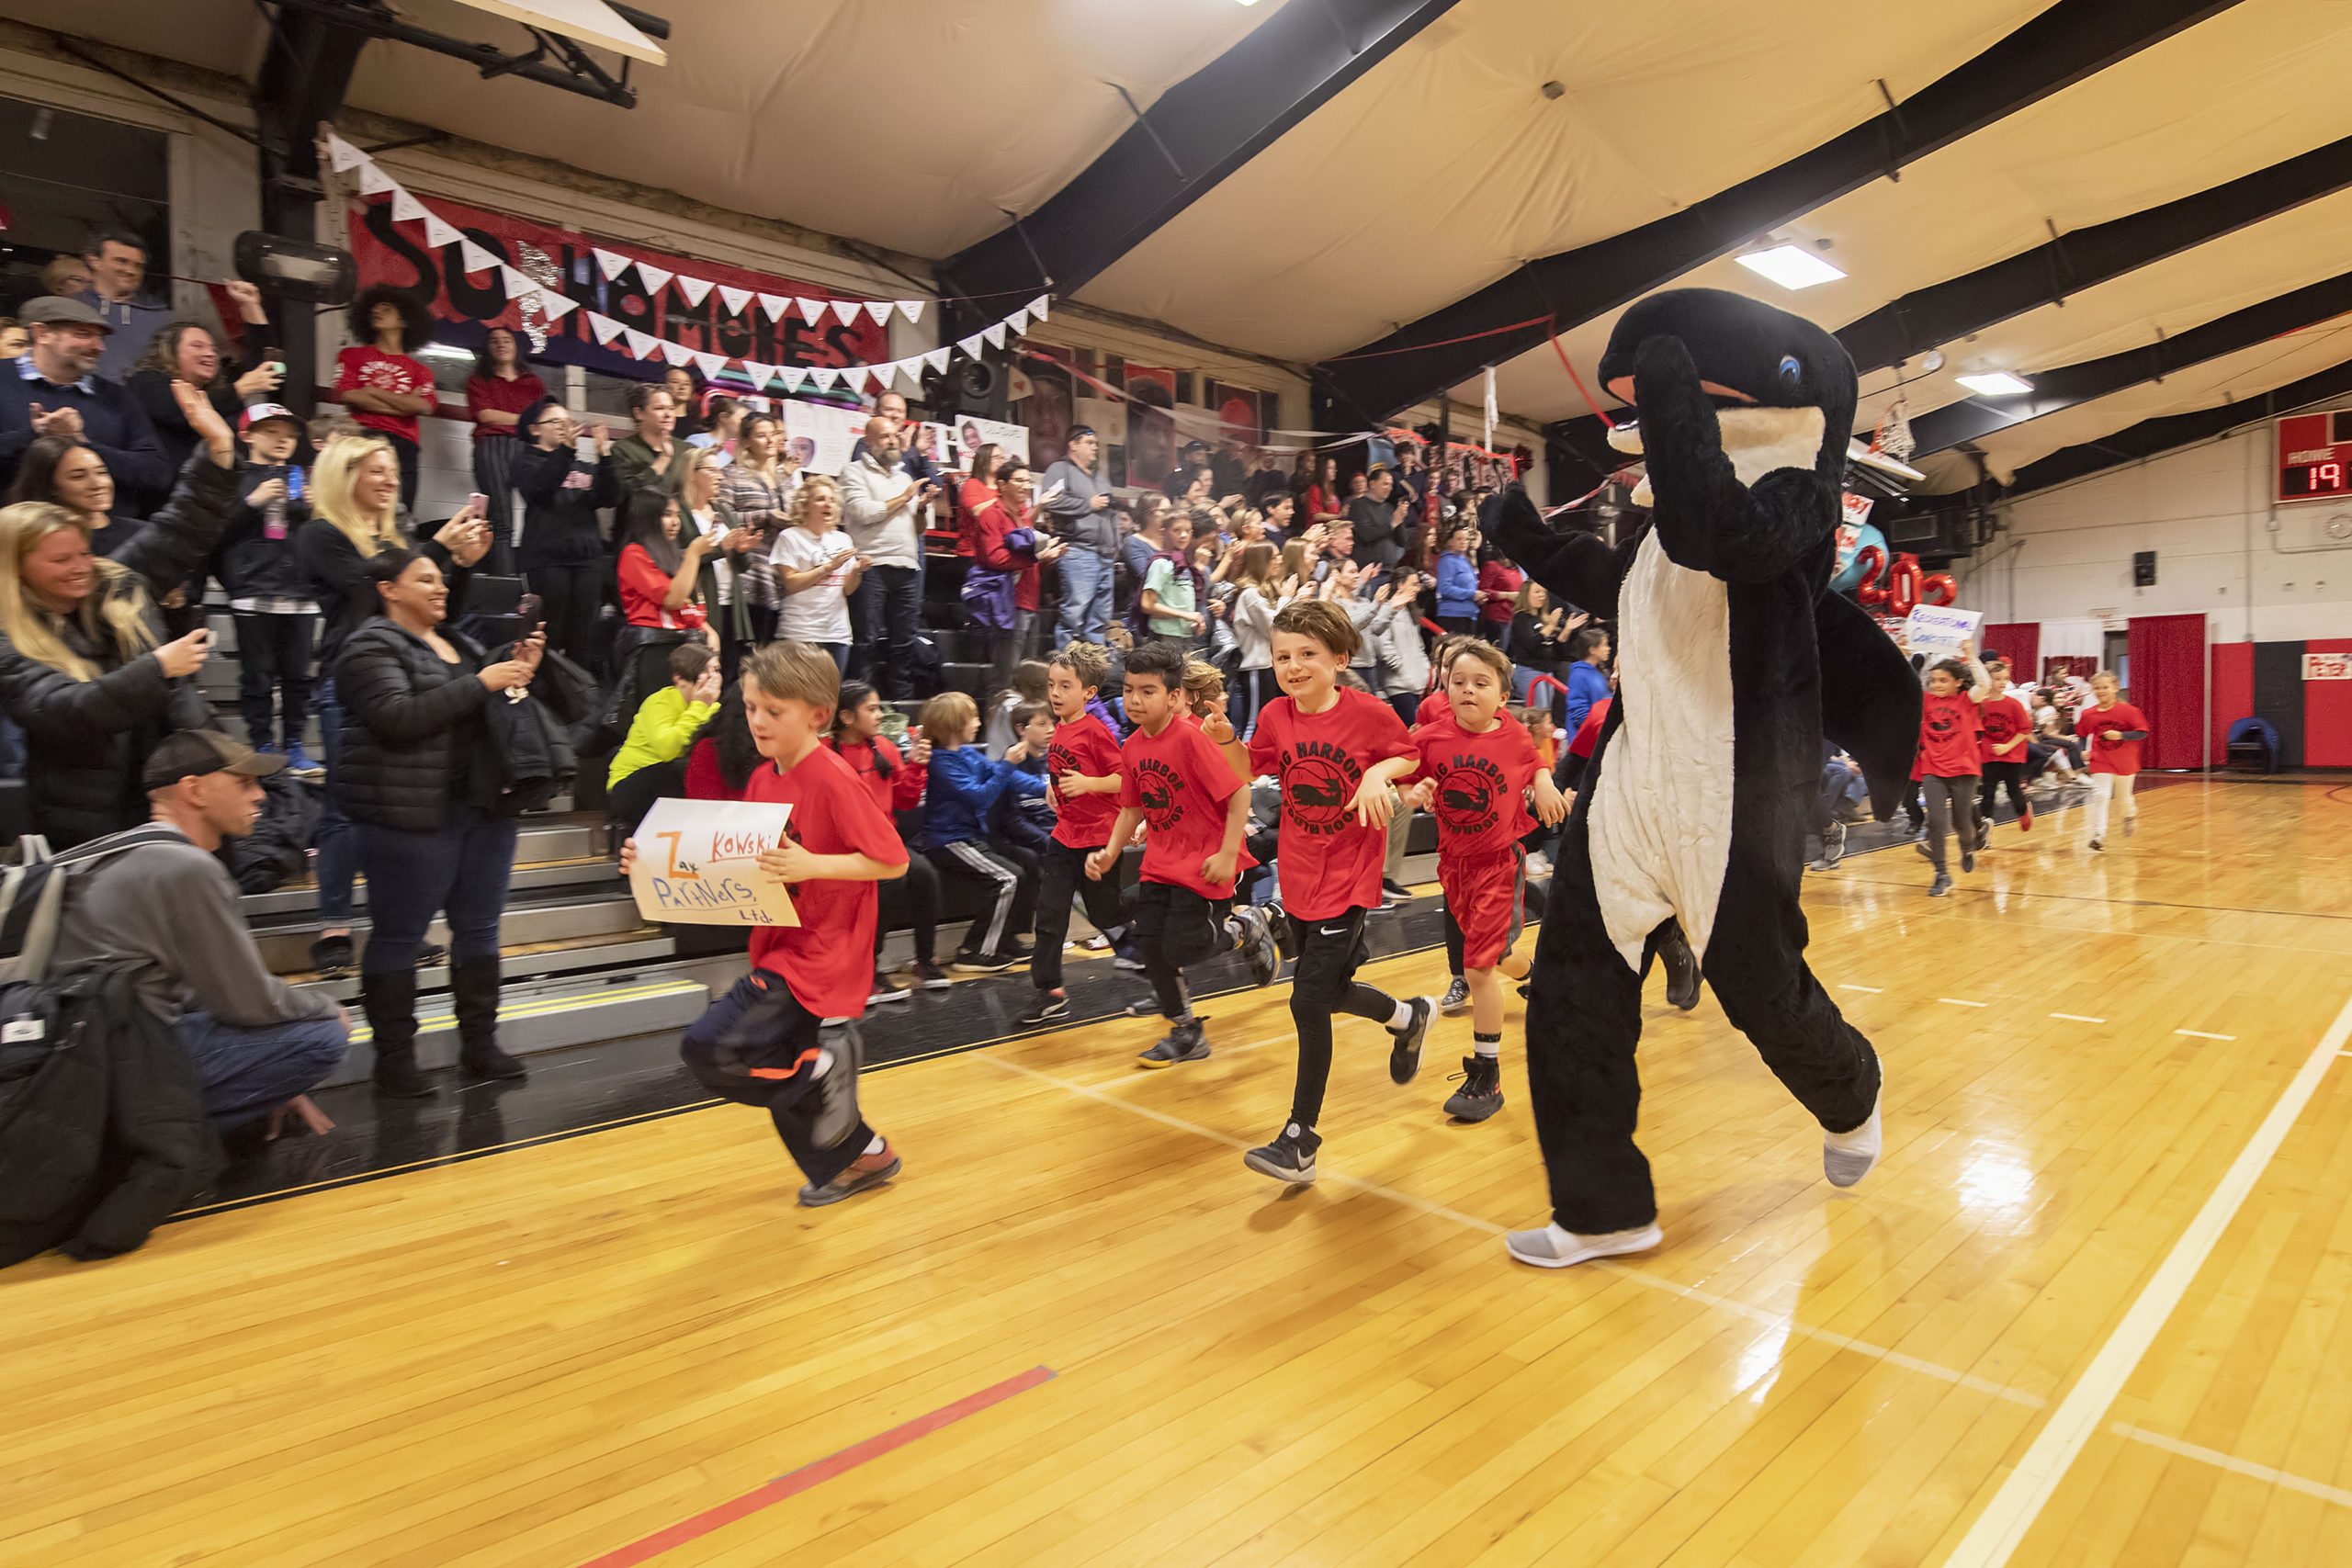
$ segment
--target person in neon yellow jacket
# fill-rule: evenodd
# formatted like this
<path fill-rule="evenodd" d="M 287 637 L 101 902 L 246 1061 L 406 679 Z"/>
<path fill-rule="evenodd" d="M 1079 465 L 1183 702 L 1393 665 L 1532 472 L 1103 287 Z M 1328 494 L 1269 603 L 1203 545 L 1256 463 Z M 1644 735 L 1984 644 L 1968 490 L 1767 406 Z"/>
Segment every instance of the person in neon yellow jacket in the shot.
<path fill-rule="evenodd" d="M 607 778 L 608 790 L 644 768 L 682 758 L 693 738 L 718 706 L 721 672 L 716 654 L 705 644 L 698 641 L 677 644 L 670 652 L 670 685 L 649 695 L 638 710 L 623 745 L 615 755 Z"/>

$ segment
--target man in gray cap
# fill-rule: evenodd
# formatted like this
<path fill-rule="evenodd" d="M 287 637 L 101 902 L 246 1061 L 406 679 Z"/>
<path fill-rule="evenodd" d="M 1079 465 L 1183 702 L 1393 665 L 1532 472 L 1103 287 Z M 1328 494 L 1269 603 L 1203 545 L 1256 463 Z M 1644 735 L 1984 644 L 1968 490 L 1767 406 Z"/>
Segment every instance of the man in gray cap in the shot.
<path fill-rule="evenodd" d="M 266 795 L 258 780 L 284 766 L 284 757 L 256 752 L 216 730 L 170 733 L 153 750 L 142 772 L 152 812 L 150 827 L 128 830 L 141 841 L 106 859 L 71 883 L 50 968 L 54 976 L 94 967 L 129 971 L 146 1007 L 175 1028 L 198 1069 L 209 1114 L 224 1134 L 247 1126 L 308 1092 L 343 1059 L 348 1042 L 348 1019 L 333 998 L 290 988 L 268 971 L 244 923 L 238 890 L 216 855 L 222 840 L 250 832 Z"/>
<path fill-rule="evenodd" d="M 30 335 L 30 349 L 11 367 L 0 367 L 0 487 L 11 481 L 27 446 L 39 435 L 54 434 L 73 439 L 98 453 L 119 489 L 154 499 L 168 495 L 176 478 L 144 412 L 124 386 L 99 377 L 96 369 L 111 329 L 87 303 L 49 295 L 28 301 L 18 318 Z"/>

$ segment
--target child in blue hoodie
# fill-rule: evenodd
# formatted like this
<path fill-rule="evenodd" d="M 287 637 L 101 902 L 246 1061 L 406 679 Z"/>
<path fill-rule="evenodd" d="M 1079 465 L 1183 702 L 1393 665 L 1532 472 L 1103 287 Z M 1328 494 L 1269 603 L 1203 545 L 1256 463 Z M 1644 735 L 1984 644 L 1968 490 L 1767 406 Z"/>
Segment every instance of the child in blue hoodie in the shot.
<path fill-rule="evenodd" d="M 1477 571 L 1471 558 L 1473 534 L 1468 525 L 1454 525 L 1446 531 L 1435 569 L 1436 620 L 1449 634 L 1474 634 L 1477 628 L 1479 611 Z"/>
<path fill-rule="evenodd" d="M 976 703 L 965 693 L 947 691 L 926 701 L 918 723 L 933 747 L 920 847 L 947 882 L 978 886 L 989 900 L 986 913 L 973 921 L 952 967 L 965 973 L 998 973 L 1028 961 L 1031 950 L 1018 939 L 1032 928 L 1039 889 L 1038 861 L 1033 852 L 990 839 L 987 829 L 999 798 L 1010 793 L 1019 798 L 1045 796 L 1045 780 L 1023 772 L 1014 763 L 990 760 L 977 744 L 981 725 Z"/>

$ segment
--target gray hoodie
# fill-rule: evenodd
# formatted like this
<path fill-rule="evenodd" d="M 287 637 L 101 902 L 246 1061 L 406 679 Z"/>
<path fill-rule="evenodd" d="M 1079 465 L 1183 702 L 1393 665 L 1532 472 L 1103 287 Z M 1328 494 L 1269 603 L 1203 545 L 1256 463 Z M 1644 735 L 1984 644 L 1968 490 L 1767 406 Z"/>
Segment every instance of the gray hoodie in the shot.
<path fill-rule="evenodd" d="M 1090 505 L 1096 495 L 1110 496 L 1110 486 L 1098 475 L 1089 473 L 1065 457 L 1051 464 L 1038 480 L 1037 494 L 1053 496 L 1041 505 L 1052 518 L 1055 535 L 1108 562 L 1116 560 L 1119 546 L 1118 508 L 1115 496 L 1101 510 Z"/>

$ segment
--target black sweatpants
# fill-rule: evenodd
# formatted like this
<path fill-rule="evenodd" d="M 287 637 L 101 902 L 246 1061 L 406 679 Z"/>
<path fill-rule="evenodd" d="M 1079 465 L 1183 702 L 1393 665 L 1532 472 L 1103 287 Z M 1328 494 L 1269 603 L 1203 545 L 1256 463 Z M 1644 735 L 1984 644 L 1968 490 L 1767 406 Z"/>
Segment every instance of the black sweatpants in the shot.
<path fill-rule="evenodd" d="M 828 1149 L 816 1145 L 812 1133 L 819 1101 L 815 1075 L 821 1021 L 793 997 L 784 976 L 769 969 L 753 969 L 686 1031 L 680 1048 L 684 1063 L 702 1085 L 726 1100 L 765 1109 L 788 1153 L 811 1183 L 821 1186 L 844 1171 L 872 1143 L 875 1132 L 861 1119 L 842 1141 Z M 847 1071 L 846 1062 L 837 1061 L 833 1071 Z"/>
<path fill-rule="evenodd" d="M 1182 983 L 1182 970 L 1231 947 L 1224 924 L 1232 906 L 1230 899 L 1212 899 L 1192 888 L 1147 880 L 1137 886 L 1129 936 L 1166 1018 L 1176 1021 L 1189 1012 L 1189 998 Z"/>
<path fill-rule="evenodd" d="M 2022 819 L 2031 809 L 2026 792 L 2026 775 L 2028 764 L 2021 750 L 2016 761 L 1988 761 L 1982 763 L 1983 776 L 1977 813 L 1979 819 L 1989 824 L 1994 820 L 1997 792 L 2005 786 L 2012 807 Z"/>
<path fill-rule="evenodd" d="M 989 841 L 968 840 L 933 847 L 927 855 L 944 881 L 955 880 L 980 886 L 990 901 L 988 910 L 968 927 L 962 951 L 967 957 L 999 954 L 1033 926 L 1039 891 L 1038 857 L 1023 848 Z"/>
<path fill-rule="evenodd" d="M 1358 907 L 1335 917 L 1313 920 L 1287 916 L 1299 955 L 1295 968 L 1290 1006 L 1299 1046 L 1299 1059 L 1290 1121 L 1301 1129 L 1303 1145 L 1310 1151 L 1321 1142 L 1315 1133 L 1326 1093 L 1333 1054 L 1332 1017 L 1339 1012 L 1386 1025 L 1395 1014 L 1396 1000 L 1378 989 L 1354 981 L 1355 971 L 1368 956 L 1364 934 L 1365 909 Z"/>
<path fill-rule="evenodd" d="M 1609 939 L 1596 896 L 1588 829 L 1589 792 L 1568 818 L 1537 944 L 1526 1032 L 1532 1101 L 1556 1223 L 1572 1234 L 1597 1235 L 1647 1225 L 1657 1216 L 1650 1169 L 1634 1139 L 1642 1094 L 1636 1055 L 1641 1031 L 1640 978 Z M 1877 1100 L 1881 1068 L 1868 1040 L 1844 1020 L 1804 963 L 1807 926 L 1800 903 L 1804 801 L 1789 796 L 1735 809 L 1732 852 L 1702 968 L 1730 1021 L 1748 1038 L 1778 1078 L 1826 1131 L 1849 1132 L 1867 1121 Z M 1654 932 L 1642 958 L 1645 970 L 1659 937 Z"/>
<path fill-rule="evenodd" d="M 592 669 L 597 661 L 592 659 L 594 624 L 602 602 L 603 583 L 613 569 L 600 557 L 586 561 L 529 567 L 525 575 L 530 591 L 540 595 L 548 647 Z"/>
<path fill-rule="evenodd" d="M 1126 924 L 1120 892 L 1120 866 L 1115 863 L 1100 882 L 1086 877 L 1085 859 L 1100 845 L 1075 849 L 1054 840 L 1039 854 L 1039 899 L 1035 916 L 1035 940 L 1030 972 L 1037 990 L 1051 991 L 1060 987 L 1063 980 L 1063 948 L 1068 937 L 1073 897 L 1083 897 L 1088 919 L 1099 931 L 1117 942 Z"/>
<path fill-rule="evenodd" d="M 877 884 L 877 919 L 876 931 L 876 971 L 880 970 L 879 956 L 888 932 L 900 929 L 910 930 L 916 961 L 924 964 L 936 963 L 936 932 L 943 891 L 939 872 L 926 857 L 911 856 L 904 876 Z"/>
<path fill-rule="evenodd" d="M 255 613 L 234 611 L 240 668 L 239 708 L 247 728 L 248 745 L 260 750 L 278 743 L 273 734 L 282 733 L 282 750 L 300 743 L 309 714 L 313 616 L 308 614 Z M 283 692 L 275 715 L 277 729 L 273 729 L 273 704 Z"/>

